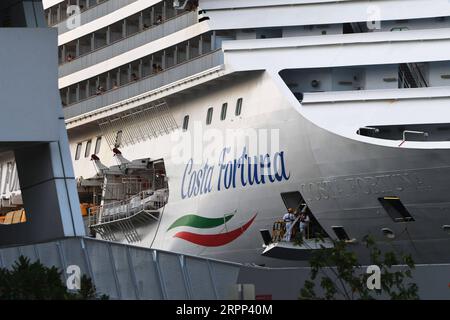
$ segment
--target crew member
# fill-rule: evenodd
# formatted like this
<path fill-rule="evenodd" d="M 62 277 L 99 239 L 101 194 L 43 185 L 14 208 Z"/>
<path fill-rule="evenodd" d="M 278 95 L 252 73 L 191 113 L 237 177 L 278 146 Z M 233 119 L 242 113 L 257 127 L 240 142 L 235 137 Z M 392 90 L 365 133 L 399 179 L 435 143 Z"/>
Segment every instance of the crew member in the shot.
<path fill-rule="evenodd" d="M 302 236 L 302 237 L 307 238 L 305 232 L 307 228 L 310 221 L 308 214 L 305 212 L 301 212 L 300 216 L 299 229 Z"/>
<path fill-rule="evenodd" d="M 292 208 L 288 208 L 288 212 L 283 216 L 283 220 L 285 223 L 286 230 L 284 235 L 283 240 L 289 242 L 291 239 L 292 229 L 293 223 L 295 220 L 295 216 Z"/>

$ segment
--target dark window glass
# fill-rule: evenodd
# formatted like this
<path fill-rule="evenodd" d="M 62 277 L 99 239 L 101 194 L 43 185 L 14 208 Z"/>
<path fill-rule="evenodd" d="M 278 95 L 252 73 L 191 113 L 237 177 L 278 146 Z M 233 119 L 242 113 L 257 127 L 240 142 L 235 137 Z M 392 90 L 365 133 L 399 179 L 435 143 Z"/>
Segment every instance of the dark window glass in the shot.
<path fill-rule="evenodd" d="M 75 159 L 76 160 L 78 160 L 80 157 L 81 153 L 82 143 L 78 143 L 76 148 Z"/>
<path fill-rule="evenodd" d="M 213 111 L 213 107 L 210 107 L 207 112 L 206 124 L 209 125 L 210 125 L 212 121 Z"/>
<path fill-rule="evenodd" d="M 345 227 L 339 226 L 333 226 L 332 228 L 339 240 L 343 241 L 347 241 L 350 240 L 350 239 L 347 233 L 344 228 Z"/>
<path fill-rule="evenodd" d="M 187 131 L 189 123 L 189 115 L 187 115 L 184 117 L 183 124 L 183 128 L 182 126 L 183 131 Z"/>
<path fill-rule="evenodd" d="M 85 152 L 84 156 L 85 156 L 86 159 L 90 154 L 91 147 L 92 141 L 93 140 L 88 140 L 86 143 Z"/>
<path fill-rule="evenodd" d="M 235 115 L 238 116 L 241 114 L 242 109 L 242 105 L 243 99 L 241 98 L 240 97 L 237 101 L 236 106 Z"/>
<path fill-rule="evenodd" d="M 395 222 L 401 222 L 414 221 L 414 219 L 410 214 L 401 201 L 398 197 L 384 197 L 378 199 L 388 214 L 393 220 Z"/>
<path fill-rule="evenodd" d="M 226 119 L 227 107 L 227 103 L 223 103 L 221 111 L 221 114 L 220 118 L 222 121 Z"/>
<path fill-rule="evenodd" d="M 95 148 L 94 153 L 97 154 L 98 154 L 100 150 L 102 137 L 97 137 Z"/>

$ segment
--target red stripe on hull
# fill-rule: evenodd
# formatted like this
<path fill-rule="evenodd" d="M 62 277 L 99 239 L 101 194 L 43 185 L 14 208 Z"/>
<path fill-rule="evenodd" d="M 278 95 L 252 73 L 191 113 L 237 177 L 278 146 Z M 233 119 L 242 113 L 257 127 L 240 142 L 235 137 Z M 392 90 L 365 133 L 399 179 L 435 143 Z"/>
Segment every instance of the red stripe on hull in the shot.
<path fill-rule="evenodd" d="M 231 242 L 237 238 L 241 235 L 248 229 L 255 219 L 257 214 L 255 214 L 247 223 L 240 227 L 236 229 L 226 233 L 218 234 L 199 234 L 188 232 L 177 232 L 174 236 L 198 245 L 209 247 L 213 247 L 222 246 Z"/>

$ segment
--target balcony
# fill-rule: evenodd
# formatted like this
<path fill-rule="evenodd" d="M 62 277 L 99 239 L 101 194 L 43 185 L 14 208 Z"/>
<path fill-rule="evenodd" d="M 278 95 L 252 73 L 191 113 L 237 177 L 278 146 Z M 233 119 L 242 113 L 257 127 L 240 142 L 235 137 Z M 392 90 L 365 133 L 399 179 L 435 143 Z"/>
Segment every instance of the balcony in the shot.
<path fill-rule="evenodd" d="M 111 58 L 136 48 L 145 44 L 166 36 L 195 24 L 197 21 L 197 12 L 186 12 L 166 21 L 163 24 L 154 26 L 150 28 L 134 34 L 130 36 L 119 40 L 109 45 L 83 55 L 70 62 L 60 65 L 59 70 L 59 77 L 63 77 Z"/>
<path fill-rule="evenodd" d="M 104 2 L 94 6 L 94 7 L 88 9 L 80 14 L 80 24 L 83 25 L 115 11 L 138 0 L 110 0 L 105 2 Z M 60 35 L 71 30 L 68 28 L 67 19 L 66 19 L 55 25 L 58 30 L 58 34 Z"/>
<path fill-rule="evenodd" d="M 118 88 L 107 91 L 100 95 L 93 96 L 68 106 L 64 108 L 64 114 L 66 119 L 74 118 L 83 114 L 94 111 L 135 96 L 148 92 L 190 76 L 212 68 L 219 65 L 223 64 L 223 54 L 220 49 L 215 51 L 201 55 L 195 58 L 166 69 L 159 73 L 142 78 L 137 81 L 123 85 Z"/>

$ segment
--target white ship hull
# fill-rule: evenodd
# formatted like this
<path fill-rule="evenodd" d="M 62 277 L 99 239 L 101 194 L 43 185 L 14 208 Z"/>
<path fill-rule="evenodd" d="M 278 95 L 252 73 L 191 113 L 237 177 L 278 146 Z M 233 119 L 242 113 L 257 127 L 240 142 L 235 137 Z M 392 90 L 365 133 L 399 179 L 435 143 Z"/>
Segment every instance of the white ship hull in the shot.
<path fill-rule="evenodd" d="M 158 222 L 136 228 L 141 240 L 132 244 L 231 261 L 277 266 L 301 265 L 307 263 L 308 253 L 302 261 L 270 258 L 261 255 L 264 250 L 260 230 L 265 229 L 271 230 L 273 223 L 281 218 L 286 209 L 280 194 L 299 191 L 317 220 L 331 238 L 336 238 L 332 226 L 343 226 L 350 237 L 357 240 L 351 247 L 361 253 L 359 243 L 365 235 L 372 235 L 383 248 L 391 248 L 412 254 L 417 263 L 442 263 L 450 261 L 450 251 L 446 249 L 450 241 L 450 236 L 442 226 L 450 224 L 449 211 L 448 178 L 450 174 L 450 151 L 443 143 L 441 148 L 428 148 L 426 143 L 409 142 L 401 147 L 379 145 L 384 142 L 377 138 L 366 142 L 348 138 L 322 128 L 304 117 L 305 108 L 293 97 L 282 81 L 268 72 L 243 73 L 239 80 L 224 82 L 220 89 L 209 90 L 201 95 L 188 94 L 182 100 L 168 97 L 167 101 L 177 123 L 181 123 L 188 109 L 193 122 L 187 133 L 193 145 L 204 148 L 192 156 L 181 158 L 180 130 L 121 148 L 123 154 L 128 160 L 149 159 L 164 159 L 169 189 L 169 198 Z M 231 173 L 234 168 L 226 165 L 241 156 L 244 150 L 249 157 L 259 156 L 267 151 L 272 167 L 265 176 L 259 171 L 252 185 L 248 182 L 248 171 Z M 394 222 L 377 200 L 386 196 L 399 197 L 415 221 L 402 223 Z M 191 215 L 212 219 L 220 219 L 232 213 L 231 219 L 214 227 L 202 228 L 185 225 L 169 228 L 180 217 Z M 2 189 L 7 199 L 20 198 L 20 191 L 15 190 L 14 169 L 7 155 L 3 162 Z M 209 106 L 220 106 L 225 102 L 229 103 L 228 119 L 218 122 L 219 108 L 215 108 L 214 120 L 216 124 L 212 133 L 204 123 L 205 110 Z M 74 161 L 75 177 L 91 178 L 97 174 L 93 161 L 87 157 Z M 98 128 L 81 132 L 71 131 L 69 135 L 73 157 L 78 142 L 102 135 Z M 118 165 L 109 146 L 104 142 L 98 155 L 106 166 Z M 269 149 L 252 152 L 248 142 L 249 132 L 264 133 L 255 140 Z M 234 101 L 243 97 L 242 115 L 234 116 Z M 232 129 L 241 141 L 228 144 L 224 139 Z M 190 185 L 192 175 L 202 171 L 206 178 Z M 387 239 L 382 232 L 383 227 L 394 231 L 395 239 Z M 227 152 L 223 158 L 222 149 L 235 146 L 236 157 Z M 122 233 L 116 232 L 116 241 L 127 242 Z M 428 104 L 436 108 L 447 100 L 443 99 Z M 379 101 L 379 108 L 388 105 L 391 101 Z M 198 240 L 194 235 L 206 235 Z M 216 154 L 208 152 L 215 148 Z"/>
<path fill-rule="evenodd" d="M 296 252 L 297 261 L 290 256 L 274 258 L 265 253 L 260 230 L 269 230 L 299 198 L 308 206 L 314 225 L 332 239 L 348 237 L 354 250 L 363 255 L 361 243 L 364 236 L 371 234 L 381 246 L 413 254 L 416 263 L 449 263 L 450 197 L 448 191 L 450 172 L 450 117 L 448 110 L 450 79 L 450 8 L 447 1 L 424 1 L 380 0 L 375 4 L 362 1 L 284 0 L 200 1 L 139 0 L 77 1 L 78 10 L 67 12 L 69 0 L 47 0 L 44 4 L 47 24 L 58 29 L 59 77 L 58 81 L 80 200 L 93 208 L 86 224 L 97 237 L 141 246 L 233 261 L 278 266 L 305 264 L 311 251 L 305 247 Z M 13 155 L 1 153 L 0 158 L 0 214 L 20 208 L 22 200 Z M 154 199 L 158 190 L 165 196 L 160 207 Z M 139 188 L 130 188 L 132 179 L 139 181 Z M 386 202 L 400 206 L 389 212 Z"/>
<path fill-rule="evenodd" d="M 225 188 L 225 167 L 221 169 L 220 153 L 215 158 L 195 159 L 192 168 L 187 162 L 179 163 L 179 159 L 174 160 L 175 150 L 166 146 L 174 145 L 175 137 L 167 135 L 120 149 L 127 159 L 164 158 L 169 186 L 169 200 L 163 211 L 160 222 L 137 229 L 143 240 L 136 245 L 234 261 L 270 265 L 289 265 L 303 263 L 262 257 L 262 240 L 259 231 L 263 229 L 271 230 L 274 221 L 279 220 L 286 209 L 280 194 L 295 191 L 301 192 L 311 210 L 321 225 L 332 238 L 336 238 L 331 226 L 343 226 L 351 238 L 361 241 L 364 236 L 370 234 L 383 246 L 394 247 L 402 251 L 412 253 L 417 263 L 436 263 L 448 261 L 450 257 L 449 252 L 445 249 L 450 237 L 442 228 L 448 221 L 448 203 L 449 149 L 417 149 L 386 147 L 345 138 L 321 128 L 304 118 L 298 111 L 299 105 L 294 105 L 292 97 L 285 95 L 268 73 L 256 73 L 233 83 L 227 83 L 218 90 L 212 90 L 198 97 L 187 96 L 181 103 L 168 101 L 178 123 L 182 122 L 183 110 L 190 110 L 190 118 L 203 122 L 206 106 L 218 106 L 227 101 L 231 102 L 242 96 L 244 100 L 242 116 L 237 118 L 232 114 L 222 123 L 218 122 L 214 129 L 225 137 L 226 130 L 246 128 L 279 133 L 279 149 L 272 150 L 271 159 L 281 165 L 280 152 L 284 161 L 285 173 L 278 166 L 280 179 L 263 183 L 243 186 L 238 172 L 236 187 Z M 216 228 L 202 229 L 186 226 L 168 230 L 172 223 L 188 213 L 210 218 L 220 218 L 228 214 L 234 214 L 233 218 Z M 414 223 L 395 223 L 385 211 L 377 199 L 386 196 L 399 196 L 414 218 Z M 247 228 L 237 237 L 223 245 L 218 245 L 211 236 L 203 245 L 176 236 L 178 232 L 219 235 L 241 228 L 251 221 Z M 210 188 L 195 195 L 195 190 L 189 190 L 188 180 L 195 171 L 201 171 L 206 163 L 211 170 Z M 91 161 L 74 162 L 76 175 L 86 177 L 96 174 Z M 100 158 L 110 165 L 115 164 L 110 150 L 103 148 Z M 381 228 L 390 228 L 396 235 L 395 240 L 387 240 L 381 232 Z M 230 146 L 219 141 L 215 141 L 219 150 Z M 81 141 L 83 136 L 71 136 L 72 141 Z M 95 136 L 101 132 L 88 132 L 85 137 Z M 227 155 L 226 160 L 235 159 Z M 118 234 L 119 241 L 125 239 Z M 354 247 L 358 252 L 358 243 Z"/>

